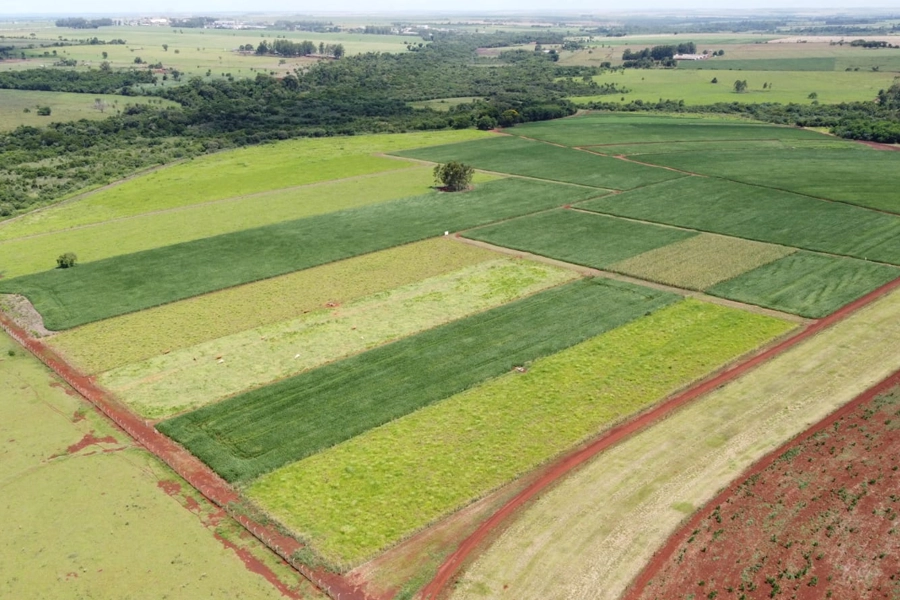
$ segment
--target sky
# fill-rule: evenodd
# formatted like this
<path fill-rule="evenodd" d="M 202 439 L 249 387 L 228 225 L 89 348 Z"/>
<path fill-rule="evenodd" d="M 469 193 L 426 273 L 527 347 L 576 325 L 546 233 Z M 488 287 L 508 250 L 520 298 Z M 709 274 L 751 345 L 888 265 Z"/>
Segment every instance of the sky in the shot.
<path fill-rule="evenodd" d="M 675 5 L 681 9 L 720 12 L 739 10 L 780 9 L 819 10 L 831 8 L 842 12 L 859 11 L 860 7 L 849 8 L 850 3 L 845 0 L 699 0 L 642 0 L 638 3 L 604 0 L 568 0 L 563 4 L 548 0 L 455 0 L 451 3 L 425 0 L 332 0 L 324 3 L 292 0 L 128 0 L 39 0 L 35 2 L 24 2 L 13 0 L 0 0 L 0 16 L 23 15 L 76 15 L 99 14 L 114 16 L 130 14 L 161 15 L 192 13 L 253 12 L 257 14 L 262 11 L 297 14 L 332 14 L 339 12 L 374 14 L 396 12 L 440 12 L 446 14 L 450 6 L 453 12 L 470 11 L 507 11 L 582 12 L 596 14 L 659 10 L 669 12 Z M 900 0 L 863 0 L 860 4 L 876 9 L 894 10 L 900 15 Z"/>

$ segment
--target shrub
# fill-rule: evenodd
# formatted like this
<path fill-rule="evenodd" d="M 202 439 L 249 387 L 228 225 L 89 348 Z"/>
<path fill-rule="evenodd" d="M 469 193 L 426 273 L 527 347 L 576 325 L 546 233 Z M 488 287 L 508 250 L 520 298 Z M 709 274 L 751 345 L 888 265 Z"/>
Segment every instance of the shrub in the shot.
<path fill-rule="evenodd" d="M 51 108 L 47 106 L 41 106 L 37 108 L 37 115 L 42 116 L 47 116 L 51 115 Z"/>
<path fill-rule="evenodd" d="M 73 267 L 75 266 L 77 261 L 77 256 L 73 253 L 69 252 L 61 255 L 57 258 L 57 264 L 58 268 L 64 268 L 62 269 Z"/>
<path fill-rule="evenodd" d="M 471 182 L 474 172 L 474 168 L 461 162 L 451 161 L 443 165 L 439 164 L 435 167 L 433 172 L 436 183 L 440 183 L 448 191 L 460 191 L 468 188 Z"/>

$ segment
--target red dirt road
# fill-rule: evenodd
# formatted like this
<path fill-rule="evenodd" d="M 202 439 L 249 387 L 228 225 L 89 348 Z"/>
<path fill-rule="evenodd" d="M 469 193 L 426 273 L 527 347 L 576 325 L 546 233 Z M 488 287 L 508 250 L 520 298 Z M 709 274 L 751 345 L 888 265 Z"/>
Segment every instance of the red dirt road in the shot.
<path fill-rule="evenodd" d="M 151 425 L 120 404 L 90 378 L 79 372 L 67 363 L 50 348 L 31 336 L 0 311 L 0 326 L 21 345 L 33 354 L 138 443 L 158 457 L 214 504 L 222 508 L 253 535 L 335 600 L 369 600 L 364 592 L 351 584 L 342 576 L 319 569 L 313 570 L 300 563 L 291 556 L 303 546 L 297 540 L 281 533 L 272 525 L 264 525 L 247 516 L 240 495 L 226 482 L 204 464 L 180 446 L 160 433 Z M 263 563 L 256 561 L 253 570 L 268 569 Z M 239 554 L 246 564 L 252 558 Z"/>
<path fill-rule="evenodd" d="M 630 421 L 609 430 L 589 445 L 561 459 L 547 467 L 537 479 L 476 529 L 441 565 L 432 580 L 422 589 L 421 598 L 431 600 L 439 598 L 450 582 L 491 533 L 530 500 L 571 471 L 600 453 L 635 433 L 650 426 L 696 398 L 733 380 L 750 370 L 836 323 L 894 289 L 900 288 L 900 278 L 869 293 L 767 350 L 729 368 L 658 405 L 654 408 Z"/>

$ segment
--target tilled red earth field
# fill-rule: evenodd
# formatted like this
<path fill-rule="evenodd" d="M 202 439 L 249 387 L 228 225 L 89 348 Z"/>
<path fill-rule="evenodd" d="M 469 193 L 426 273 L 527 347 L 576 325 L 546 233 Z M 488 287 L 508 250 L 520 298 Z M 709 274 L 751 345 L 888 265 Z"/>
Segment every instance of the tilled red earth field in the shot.
<path fill-rule="evenodd" d="M 894 375 L 889 389 L 822 422 L 777 454 L 758 464 L 747 478 L 705 507 L 654 561 L 659 568 L 647 570 L 625 598 L 646 600 L 703 599 L 823 599 L 900 598 L 900 393 L 900 377 Z"/>

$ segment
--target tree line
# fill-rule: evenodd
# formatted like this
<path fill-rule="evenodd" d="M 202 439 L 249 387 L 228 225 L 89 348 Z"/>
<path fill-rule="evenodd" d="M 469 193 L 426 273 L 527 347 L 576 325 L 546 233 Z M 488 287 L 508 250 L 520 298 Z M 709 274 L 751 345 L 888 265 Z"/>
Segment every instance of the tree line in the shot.
<path fill-rule="evenodd" d="M 113 26 L 113 21 L 108 18 L 93 19 L 89 20 L 84 18 L 75 18 L 63 18 L 55 21 L 55 25 L 58 27 L 62 27 L 80 29 L 96 29 L 103 26 Z"/>

